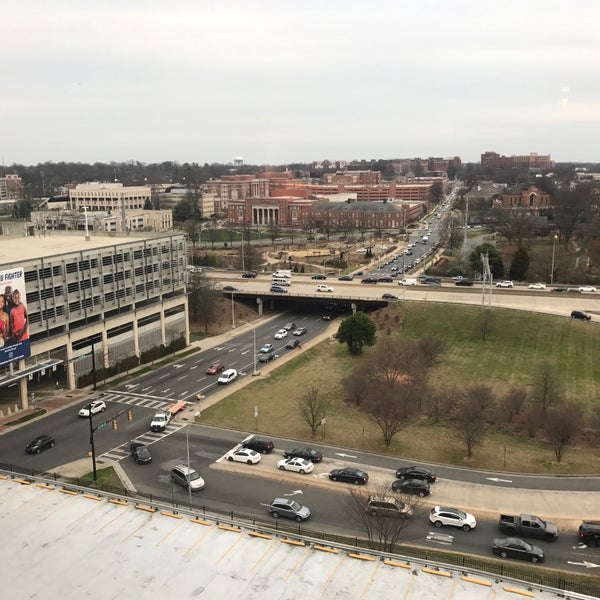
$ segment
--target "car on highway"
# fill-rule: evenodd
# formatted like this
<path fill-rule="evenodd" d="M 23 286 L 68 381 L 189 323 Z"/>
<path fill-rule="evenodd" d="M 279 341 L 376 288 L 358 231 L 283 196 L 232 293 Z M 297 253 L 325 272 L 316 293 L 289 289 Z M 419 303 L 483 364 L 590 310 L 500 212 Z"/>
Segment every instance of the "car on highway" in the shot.
<path fill-rule="evenodd" d="M 579 542 L 591 547 L 600 547 L 600 522 L 594 521 L 584 521 L 579 527 L 577 535 Z"/>
<path fill-rule="evenodd" d="M 327 321 L 331 321 L 333 319 L 332 315 L 327 314 L 322 316 L 322 320 Z"/>
<path fill-rule="evenodd" d="M 287 293 L 287 289 L 278 285 L 272 285 L 270 288 L 270 292 L 273 293 Z"/>
<path fill-rule="evenodd" d="M 276 356 L 274 352 L 267 352 L 265 353 L 261 353 L 258 360 L 262 363 L 266 363 L 270 362 L 276 358 Z"/>
<path fill-rule="evenodd" d="M 591 320 L 591 315 L 584 311 L 575 310 L 571 312 L 571 318 L 582 320 Z"/>
<path fill-rule="evenodd" d="M 430 494 L 430 485 L 428 482 L 421 479 L 397 479 L 392 484 L 392 489 L 397 492 L 405 494 L 417 495 L 420 497 L 424 497 Z"/>
<path fill-rule="evenodd" d="M 130 452 L 137 464 L 148 464 L 152 462 L 152 458 L 148 448 L 146 445 L 140 442 L 131 442 L 130 447 Z"/>
<path fill-rule="evenodd" d="M 33 439 L 25 448 L 26 453 L 31 454 L 38 454 L 42 451 L 55 446 L 55 442 L 54 438 L 48 435 L 42 434 Z"/>
<path fill-rule="evenodd" d="M 267 353 L 273 351 L 274 347 L 272 343 L 267 343 L 260 348 L 260 353 Z"/>
<path fill-rule="evenodd" d="M 293 333 L 294 336 L 301 336 L 306 334 L 308 330 L 308 329 L 304 327 L 299 327 L 301 328 L 297 328 Z"/>
<path fill-rule="evenodd" d="M 311 277 L 312 280 L 326 280 L 327 278 L 328 277 L 324 274 L 316 274 Z"/>
<path fill-rule="evenodd" d="M 268 510 L 273 518 L 284 517 L 291 518 L 298 522 L 302 522 L 310 517 L 311 513 L 309 508 L 300 504 L 296 501 L 288 498 L 275 498 L 269 505 Z"/>
<path fill-rule="evenodd" d="M 240 462 L 248 464 L 254 464 L 258 463 L 261 459 L 261 455 L 257 451 L 247 448 L 242 447 L 234 450 L 227 455 L 227 460 L 231 462 Z"/>
<path fill-rule="evenodd" d="M 172 483 L 175 483 L 183 487 L 192 491 L 199 491 L 205 487 L 205 482 L 198 472 L 185 465 L 181 464 L 172 468 L 170 475 Z"/>
<path fill-rule="evenodd" d="M 93 400 L 80 409 L 78 413 L 79 417 L 89 417 L 91 412 L 92 415 L 102 412 L 106 411 L 106 403 L 101 400 Z"/>
<path fill-rule="evenodd" d="M 546 290 L 546 285 L 543 283 L 539 282 L 537 283 L 529 284 L 528 289 Z"/>
<path fill-rule="evenodd" d="M 568 287 L 563 286 L 561 287 L 557 287 L 551 288 L 551 292 L 562 293 L 566 293 L 570 291 Z"/>
<path fill-rule="evenodd" d="M 359 469 L 351 467 L 345 467 L 347 468 L 333 469 L 329 474 L 329 478 L 333 481 L 338 481 L 350 483 L 357 485 L 367 484 L 369 477 L 368 473 Z"/>
<path fill-rule="evenodd" d="M 274 334 L 274 339 L 279 340 L 283 339 L 283 338 L 287 337 L 288 331 L 284 328 L 279 330 Z"/>
<path fill-rule="evenodd" d="M 322 453 L 310 447 L 297 447 L 285 450 L 283 454 L 285 458 L 293 458 L 295 457 L 304 459 L 309 460 L 314 463 L 315 462 L 321 462 L 323 457 Z"/>
<path fill-rule="evenodd" d="M 232 293 L 233 292 L 238 292 L 240 291 L 239 288 L 229 285 L 227 285 L 223 287 L 223 291 L 226 292 Z"/>
<path fill-rule="evenodd" d="M 256 272 L 252 271 L 247 271 L 242 274 L 242 278 L 256 278 L 257 274 Z"/>
<path fill-rule="evenodd" d="M 301 342 L 297 339 L 290 339 L 286 344 L 285 348 L 286 347 L 288 349 L 294 349 L 300 346 Z"/>
<path fill-rule="evenodd" d="M 509 280 L 502 280 L 504 281 L 499 281 L 496 283 L 496 287 L 501 288 L 513 288 L 514 286 L 513 281 Z"/>
<path fill-rule="evenodd" d="M 579 292 L 586 293 L 592 293 L 597 291 L 595 286 L 580 286 L 577 288 Z"/>
<path fill-rule="evenodd" d="M 527 542 L 519 538 L 508 537 L 506 538 L 494 538 L 493 543 L 492 550 L 494 554 L 503 558 L 514 558 L 528 561 L 534 563 L 543 562 L 544 558 L 544 553 L 542 549 Z"/>
<path fill-rule="evenodd" d="M 396 300 L 400 299 L 395 295 L 391 293 L 385 293 L 382 295 L 382 299 L 389 300 Z"/>
<path fill-rule="evenodd" d="M 274 445 L 272 441 L 262 438 L 252 438 L 242 443 L 242 447 L 251 449 L 262 454 L 267 454 L 271 453 L 274 449 Z"/>
<path fill-rule="evenodd" d="M 220 373 L 225 370 L 225 365 L 219 362 L 214 362 L 207 368 L 206 373 L 206 374 L 211 375 L 215 375 Z"/>
<path fill-rule="evenodd" d="M 281 460 L 277 463 L 277 468 L 281 470 L 287 471 L 291 471 L 296 472 L 302 474 L 307 474 L 312 472 L 314 468 L 314 464 L 310 461 L 302 458 L 295 457 L 293 458 L 285 458 Z"/>
<path fill-rule="evenodd" d="M 229 384 L 237 378 L 237 370 L 233 369 L 227 369 L 221 373 L 217 380 L 217 384 L 225 385 Z"/>
<path fill-rule="evenodd" d="M 289 322 L 285 324 L 283 328 L 284 329 L 287 331 L 291 331 L 291 330 L 295 329 L 296 325 L 294 322 Z"/>
<path fill-rule="evenodd" d="M 366 277 L 361 280 L 361 284 L 377 284 L 379 280 L 373 277 Z"/>
<path fill-rule="evenodd" d="M 393 282 L 393 278 L 389 276 L 381 276 L 383 277 L 379 277 L 377 280 L 378 283 L 391 283 Z"/>
<path fill-rule="evenodd" d="M 365 506 L 365 511 L 372 516 L 376 516 L 408 518 L 413 515 L 413 508 L 396 498 L 383 496 L 378 496 L 370 495 Z"/>
<path fill-rule="evenodd" d="M 471 514 L 463 511 L 457 508 L 440 506 L 435 506 L 430 511 L 429 518 L 435 527 L 440 528 L 443 526 L 450 526 L 462 528 L 466 533 L 477 526 L 476 518 Z"/>
<path fill-rule="evenodd" d="M 333 288 L 332 288 L 328 285 L 324 284 L 320 284 L 316 286 L 316 291 L 319 292 L 333 292 Z"/>
<path fill-rule="evenodd" d="M 413 465 L 413 466 L 406 467 L 397 469 L 396 474 L 396 479 L 419 479 L 427 481 L 429 483 L 434 483 L 436 480 L 436 474 L 434 472 L 427 468 Z"/>
<path fill-rule="evenodd" d="M 338 277 L 338 280 L 341 281 L 353 281 L 353 279 L 354 279 L 352 275 L 345 275 Z"/>
<path fill-rule="evenodd" d="M 465 278 L 464 277 L 463 275 L 456 275 L 458 276 L 453 276 L 452 279 L 454 281 L 459 281 Z"/>
<path fill-rule="evenodd" d="M 475 284 L 472 280 L 464 278 L 455 281 L 455 286 L 472 286 Z"/>

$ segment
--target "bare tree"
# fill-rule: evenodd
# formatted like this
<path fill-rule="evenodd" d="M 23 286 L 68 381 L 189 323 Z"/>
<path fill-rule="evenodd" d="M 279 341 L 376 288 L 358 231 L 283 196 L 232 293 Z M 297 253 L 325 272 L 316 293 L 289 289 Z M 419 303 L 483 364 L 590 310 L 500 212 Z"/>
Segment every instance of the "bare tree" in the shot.
<path fill-rule="evenodd" d="M 508 422 L 511 422 L 513 417 L 519 414 L 527 398 L 527 390 L 523 388 L 518 388 L 514 387 L 509 390 L 501 400 L 500 405 L 500 410 Z"/>
<path fill-rule="evenodd" d="M 549 441 L 553 448 L 557 462 L 560 464 L 565 448 L 581 428 L 582 420 L 582 414 L 580 408 L 576 405 L 570 404 L 553 408 L 547 411 L 544 426 L 544 431 Z"/>
<path fill-rule="evenodd" d="M 545 419 L 545 415 L 541 409 L 537 406 L 533 406 L 523 414 L 523 423 L 525 427 L 530 438 L 534 438 L 536 433 L 543 425 Z"/>
<path fill-rule="evenodd" d="M 365 397 L 370 383 L 369 378 L 362 364 L 360 366 L 352 370 L 349 375 L 342 380 L 344 391 L 347 399 L 355 403 L 357 406 L 361 404 Z"/>
<path fill-rule="evenodd" d="M 539 404 L 545 414 L 551 406 L 560 402 L 562 398 L 561 384 L 557 375 L 557 366 L 547 361 L 540 364 L 537 370 L 534 374 L 532 394 L 532 399 Z"/>
<path fill-rule="evenodd" d="M 457 392 L 452 388 L 445 388 L 437 390 L 430 389 L 424 396 L 424 409 L 427 414 L 435 424 L 447 416 L 453 413 L 457 400 Z"/>
<path fill-rule="evenodd" d="M 331 400 L 327 399 L 322 395 L 317 387 L 313 386 L 298 400 L 298 406 L 301 416 L 310 428 L 313 436 L 321 425 L 323 420 L 329 412 L 331 404 Z"/>
<path fill-rule="evenodd" d="M 457 409 L 456 418 L 457 423 L 458 435 L 465 443 L 467 451 L 467 458 L 471 460 L 474 447 L 480 442 L 484 434 L 485 425 L 484 414 L 481 404 L 476 397 L 470 394 L 465 394 L 462 399 Z"/>
<path fill-rule="evenodd" d="M 199 273 L 190 272 L 189 276 L 188 287 L 188 303 L 190 311 L 190 315 L 193 322 L 202 323 L 205 329 L 205 333 L 208 333 L 208 326 L 214 319 L 217 301 L 219 293 L 214 286 L 213 280 L 207 278 Z"/>
<path fill-rule="evenodd" d="M 493 408 L 495 401 L 495 396 L 491 387 L 486 384 L 475 384 L 466 389 L 465 393 L 468 398 L 474 402 L 478 403 L 481 409 L 482 415 L 488 412 Z"/>

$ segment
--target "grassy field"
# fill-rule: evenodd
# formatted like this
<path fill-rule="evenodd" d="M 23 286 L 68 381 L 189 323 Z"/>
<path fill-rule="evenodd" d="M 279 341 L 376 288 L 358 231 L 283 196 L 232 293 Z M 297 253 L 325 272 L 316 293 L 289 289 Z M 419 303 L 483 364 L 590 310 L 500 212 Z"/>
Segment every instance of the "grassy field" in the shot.
<path fill-rule="evenodd" d="M 367 416 L 343 401 L 342 378 L 363 358 L 350 356 L 343 345 L 329 339 L 270 373 L 268 377 L 254 382 L 202 413 L 201 422 L 309 441 L 310 431 L 297 412 L 297 400 L 310 385 L 315 385 L 334 402 L 324 431 L 319 431 L 314 441 L 396 455 L 419 460 L 519 472 L 600 473 L 600 452 L 583 444 L 567 448 L 561 464 L 556 464 L 551 447 L 540 437 L 531 440 L 522 432 L 503 431 L 502 426 L 490 427 L 482 444 L 476 447 L 471 462 L 466 462 L 464 445 L 453 426 L 441 423 L 432 424 L 421 418 L 397 434 L 391 449 L 385 448 L 380 433 Z M 552 361 L 564 386 L 565 400 L 576 402 L 589 410 L 598 399 L 600 380 L 600 329 L 595 325 L 563 318 L 495 309 L 488 323 L 485 342 L 482 334 L 481 309 L 474 307 L 409 303 L 390 307 L 373 315 L 382 334 L 399 332 L 408 337 L 435 336 L 444 341 L 445 351 L 429 378 L 430 385 L 461 388 L 478 383 L 487 383 L 501 396 L 513 385 L 530 387 L 535 368 L 543 361 Z M 254 406 L 258 407 L 258 418 L 254 418 Z"/>

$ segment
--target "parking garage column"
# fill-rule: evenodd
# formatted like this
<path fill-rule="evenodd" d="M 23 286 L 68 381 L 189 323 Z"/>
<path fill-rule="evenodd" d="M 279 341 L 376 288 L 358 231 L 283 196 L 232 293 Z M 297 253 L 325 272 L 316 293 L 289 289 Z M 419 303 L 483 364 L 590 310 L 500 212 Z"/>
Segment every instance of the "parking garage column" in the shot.
<path fill-rule="evenodd" d="M 134 355 L 139 358 L 141 357 L 140 353 L 139 340 L 139 331 L 137 319 L 135 315 L 132 323 L 133 327 Z"/>
<path fill-rule="evenodd" d="M 163 308 L 160 312 L 160 326 L 161 340 L 161 344 L 166 347 L 167 344 L 166 339 L 166 323 L 164 313 L 164 305 Z"/>
<path fill-rule="evenodd" d="M 27 390 L 27 379 L 24 375 L 19 381 L 19 392 L 21 405 L 21 409 L 24 410 L 29 407 L 28 395 Z M 18 370 L 21 371 L 25 368 L 25 360 L 23 359 L 18 361 Z"/>
<path fill-rule="evenodd" d="M 258 308 L 258 316 L 262 316 L 263 314 L 263 299 L 261 298 L 256 298 L 256 300 Z"/>
<path fill-rule="evenodd" d="M 184 333 L 186 346 L 190 344 L 190 339 L 189 316 L 189 310 L 188 303 L 187 300 L 184 304 L 184 315 L 185 329 Z"/>
<path fill-rule="evenodd" d="M 105 326 L 102 331 L 102 358 L 103 366 L 106 370 L 110 366 L 109 358 L 109 349 L 107 332 Z"/>
<path fill-rule="evenodd" d="M 73 349 L 71 341 L 69 340 L 66 345 L 66 352 L 67 360 L 66 364 L 67 370 L 67 389 L 75 389 L 75 374 L 73 361 L 74 357 Z"/>

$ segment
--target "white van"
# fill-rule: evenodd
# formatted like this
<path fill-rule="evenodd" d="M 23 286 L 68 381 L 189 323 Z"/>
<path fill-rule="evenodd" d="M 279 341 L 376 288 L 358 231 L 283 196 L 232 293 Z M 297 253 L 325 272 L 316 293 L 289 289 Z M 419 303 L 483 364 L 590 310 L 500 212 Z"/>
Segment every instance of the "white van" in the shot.
<path fill-rule="evenodd" d="M 272 285 L 286 286 L 290 286 L 290 280 L 282 277 L 275 277 L 275 275 L 272 279 Z"/>
<path fill-rule="evenodd" d="M 237 378 L 237 371 L 234 369 L 228 369 L 223 371 L 217 380 L 218 384 L 228 384 L 233 381 Z"/>
<path fill-rule="evenodd" d="M 273 277 L 282 278 L 291 278 L 292 276 L 292 271 L 290 270 L 279 270 L 273 273 Z"/>
<path fill-rule="evenodd" d="M 405 278 L 399 281 L 398 280 L 398 284 L 404 286 L 414 286 L 418 285 L 418 283 L 417 279 L 413 278 Z"/>

